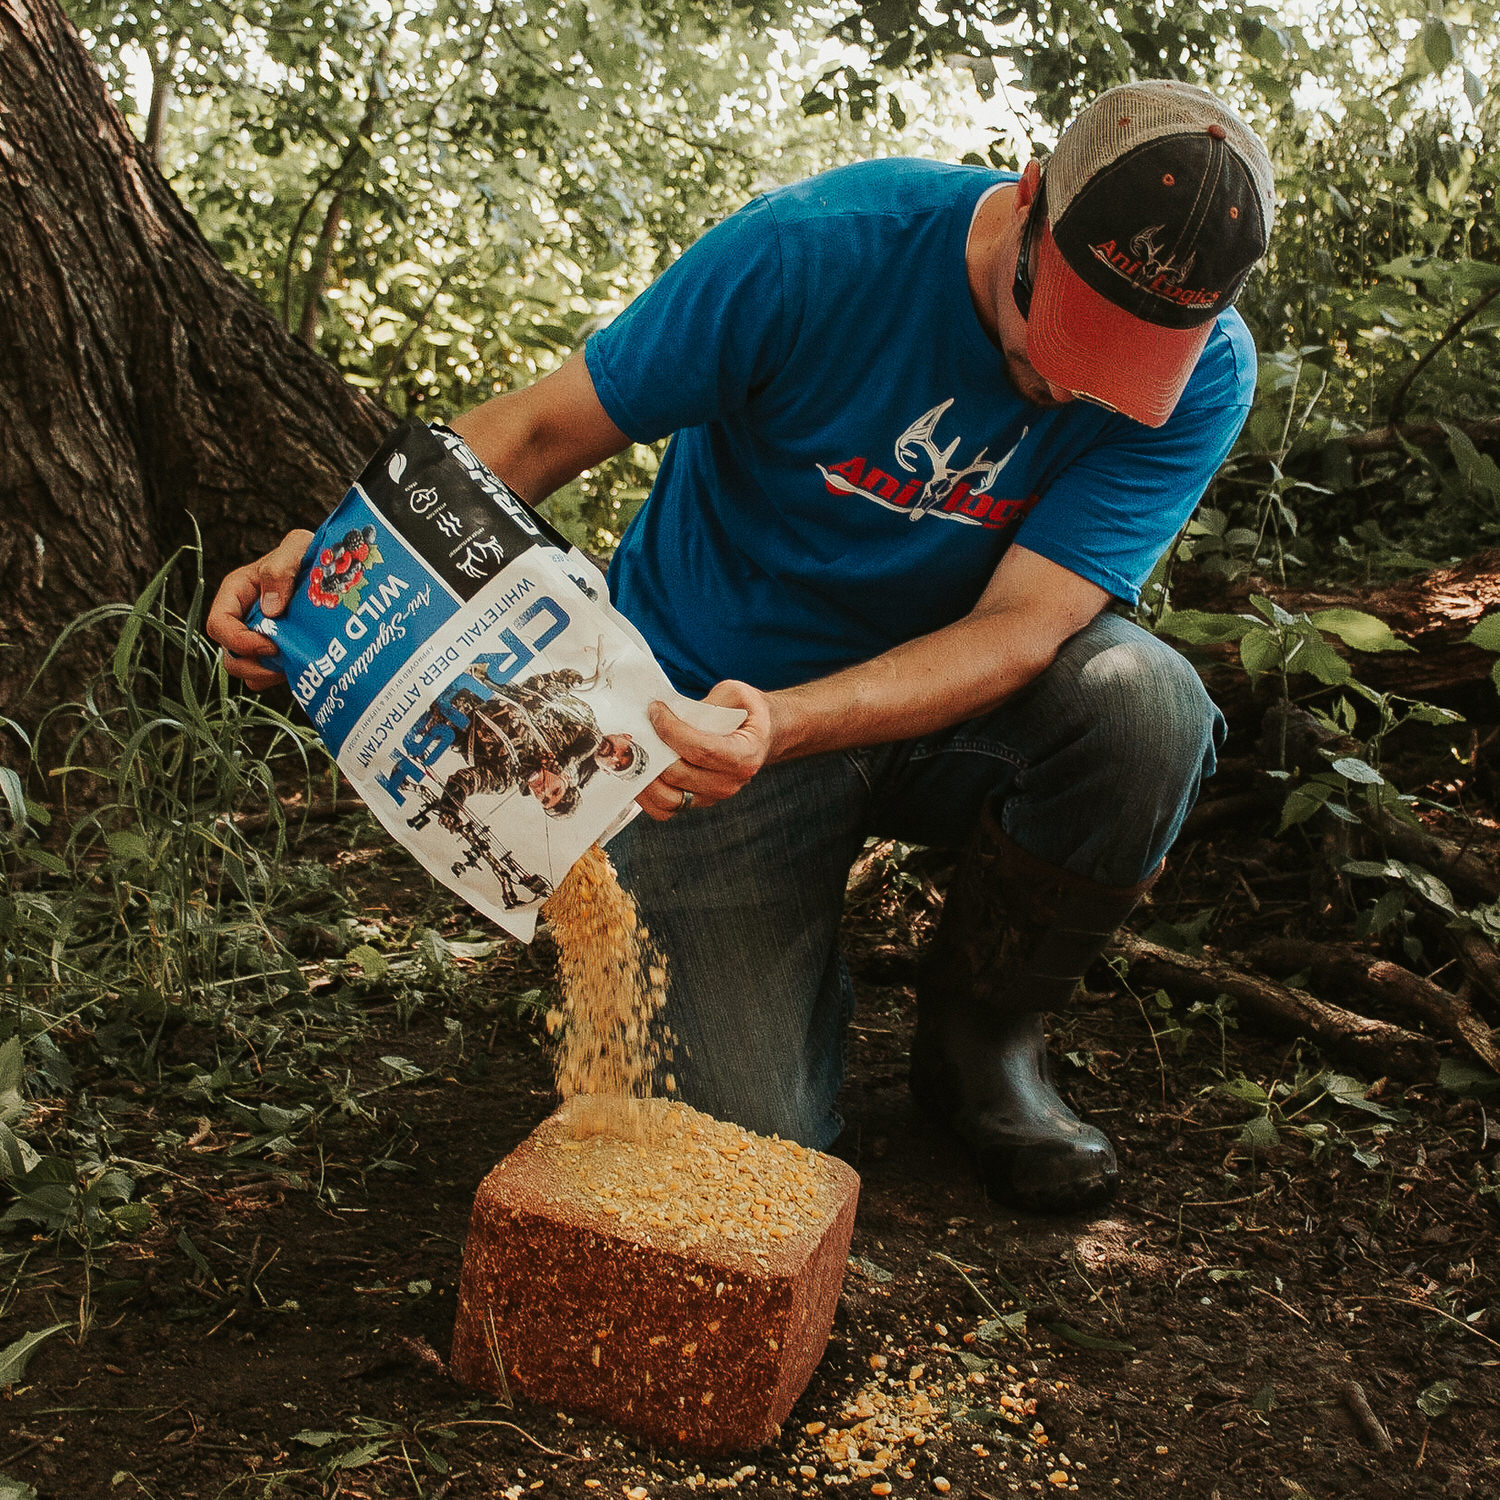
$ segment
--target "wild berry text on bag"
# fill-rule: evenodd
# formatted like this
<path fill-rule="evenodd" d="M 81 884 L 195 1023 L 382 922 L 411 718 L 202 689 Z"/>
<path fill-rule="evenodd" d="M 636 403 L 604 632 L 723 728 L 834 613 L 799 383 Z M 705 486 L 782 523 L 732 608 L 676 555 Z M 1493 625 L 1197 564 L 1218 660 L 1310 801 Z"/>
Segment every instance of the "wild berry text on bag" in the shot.
<path fill-rule="evenodd" d="M 530 940 L 539 907 L 580 854 L 617 831 L 637 813 L 634 797 L 676 758 L 650 727 L 646 706 L 658 698 L 699 728 L 723 732 L 738 726 L 743 713 L 687 700 L 672 688 L 636 629 L 609 604 L 605 581 L 595 565 L 485 468 L 455 433 L 411 420 L 392 432 L 311 543 L 285 616 L 273 621 L 252 610 L 250 624 L 278 645 L 273 659 L 344 772 L 385 828 L 445 885 L 523 940 Z"/>

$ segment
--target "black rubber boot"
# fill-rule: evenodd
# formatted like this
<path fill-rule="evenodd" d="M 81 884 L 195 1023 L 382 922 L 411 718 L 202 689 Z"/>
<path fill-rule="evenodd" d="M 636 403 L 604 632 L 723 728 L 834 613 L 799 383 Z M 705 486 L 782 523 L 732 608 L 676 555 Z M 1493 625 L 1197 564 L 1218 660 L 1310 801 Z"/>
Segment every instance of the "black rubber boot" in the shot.
<path fill-rule="evenodd" d="M 1133 888 L 1110 888 L 1036 859 L 1003 834 L 987 807 L 950 886 L 939 927 L 926 955 L 918 978 L 918 1019 L 911 1064 L 911 1086 L 919 1104 L 947 1121 L 973 1153 L 982 1180 L 993 1197 L 1034 1211 L 1061 1213 L 1099 1207 L 1112 1199 L 1120 1175 L 1114 1149 L 1104 1133 L 1078 1119 L 1057 1094 L 1049 1074 L 1044 1013 L 1064 1009 L 1085 973 L 1158 875 L 1161 867 Z"/>

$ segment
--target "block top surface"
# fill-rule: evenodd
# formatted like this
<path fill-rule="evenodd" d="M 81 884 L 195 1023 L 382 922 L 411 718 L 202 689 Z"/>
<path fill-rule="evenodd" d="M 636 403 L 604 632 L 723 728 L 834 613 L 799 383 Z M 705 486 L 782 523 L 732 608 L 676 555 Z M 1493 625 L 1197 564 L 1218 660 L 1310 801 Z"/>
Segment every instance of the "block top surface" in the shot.
<path fill-rule="evenodd" d="M 795 1275 L 860 1185 L 854 1169 L 835 1158 L 775 1137 L 763 1137 L 670 1100 L 642 1100 L 643 1139 L 634 1142 L 611 1134 L 578 1135 L 572 1119 L 575 1100 L 566 1103 L 490 1173 L 478 1197 L 496 1209 L 529 1211 L 558 1223 L 711 1264 L 755 1273 Z"/>

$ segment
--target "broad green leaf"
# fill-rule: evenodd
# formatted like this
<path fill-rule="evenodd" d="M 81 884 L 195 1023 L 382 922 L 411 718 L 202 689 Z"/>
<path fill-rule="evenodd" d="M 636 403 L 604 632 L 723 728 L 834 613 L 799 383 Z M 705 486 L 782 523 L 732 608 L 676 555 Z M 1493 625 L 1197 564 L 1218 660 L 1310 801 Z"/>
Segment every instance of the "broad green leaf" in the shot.
<path fill-rule="evenodd" d="M 423 1070 L 410 1060 L 398 1055 L 386 1055 L 379 1059 L 381 1064 L 397 1074 L 404 1081 L 411 1081 L 423 1077 Z"/>
<path fill-rule="evenodd" d="M 1342 863 L 1339 867 L 1341 873 L 1360 878 L 1379 878 L 1388 877 L 1399 878 L 1400 872 L 1391 864 L 1387 862 L 1349 860 Z"/>
<path fill-rule="evenodd" d="M 1240 1134 L 1240 1142 L 1254 1150 L 1271 1150 L 1280 1144 L 1280 1137 L 1276 1128 L 1267 1115 L 1259 1115 L 1246 1122 Z"/>
<path fill-rule="evenodd" d="M 1408 1117 L 1405 1111 L 1394 1109 L 1366 1097 L 1368 1086 L 1358 1078 L 1330 1072 L 1322 1080 L 1324 1089 L 1337 1103 L 1369 1113 L 1387 1121 L 1400 1122 Z"/>
<path fill-rule="evenodd" d="M 30 1484 L 13 1479 L 0 1473 L 0 1500 L 38 1500 L 37 1491 Z"/>
<path fill-rule="evenodd" d="M 1460 915 L 1450 890 L 1440 878 L 1419 866 L 1414 866 L 1402 861 L 1391 861 L 1397 872 L 1407 886 L 1432 904 L 1454 916 Z"/>
<path fill-rule="evenodd" d="M 1266 671 L 1277 669 L 1281 666 L 1281 644 L 1274 632 L 1263 628 L 1257 628 L 1248 633 L 1240 642 L 1240 655 L 1242 664 L 1254 685 Z"/>
<path fill-rule="evenodd" d="M 139 833 L 127 830 L 121 830 L 108 834 L 106 841 L 112 853 L 121 858 L 130 861 L 149 862 L 151 857 L 151 847 L 147 840 Z"/>
<path fill-rule="evenodd" d="M 1333 789 L 1324 782 L 1310 781 L 1298 785 L 1289 794 L 1283 805 L 1281 821 L 1278 830 L 1278 835 L 1291 827 L 1306 821 L 1327 803 Z"/>
<path fill-rule="evenodd" d="M 1485 650 L 1496 652 L 1500 652 L 1500 612 L 1484 616 L 1466 635 L 1465 640 Z"/>
<path fill-rule="evenodd" d="M 326 1430 L 309 1430 L 300 1431 L 291 1436 L 290 1441 L 312 1448 L 323 1448 L 339 1440 L 342 1434 L 336 1431 Z"/>
<path fill-rule="evenodd" d="M 1158 633 L 1193 644 L 1215 644 L 1241 640 L 1248 632 L 1259 628 L 1255 622 L 1240 615 L 1211 613 L 1190 609 L 1186 610 L 1168 610 L 1161 618 L 1156 627 Z"/>
<path fill-rule="evenodd" d="M 1321 630 L 1335 635 L 1346 645 L 1353 649 L 1369 653 L 1392 651 L 1411 651 L 1415 648 L 1395 636 L 1388 625 L 1376 616 L 1350 608 L 1337 607 L 1316 611 L 1311 616 L 1313 623 Z"/>
<path fill-rule="evenodd" d="M 1360 784 L 1375 785 L 1384 784 L 1385 780 L 1381 773 L 1364 761 L 1356 757 L 1343 757 L 1332 761 L 1331 766 L 1332 770 L 1349 781 Z"/>
<path fill-rule="evenodd" d="M 1295 617 L 1268 597 L 1263 595 L 1253 594 L 1249 596 L 1249 603 L 1271 624 L 1283 627 L 1292 625 L 1295 621 Z"/>
<path fill-rule="evenodd" d="M 1326 684 L 1339 684 L 1347 681 L 1350 676 L 1349 666 L 1334 650 L 1310 622 L 1303 622 L 1298 630 L 1295 644 L 1287 651 L 1287 669 L 1289 673 L 1305 673 Z"/>
<path fill-rule="evenodd" d="M 0 1351 L 0 1389 L 13 1384 L 22 1379 L 31 1354 L 42 1341 L 69 1325 L 64 1322 L 58 1322 L 46 1328 L 34 1331 L 23 1336 Z"/>
<path fill-rule="evenodd" d="M 350 949 L 346 957 L 359 965 L 364 979 L 368 981 L 374 981 L 384 978 L 389 972 L 389 964 L 386 958 L 377 950 L 368 944 L 359 944 Z"/>
<path fill-rule="evenodd" d="M 1227 1097 L 1254 1104 L 1266 1104 L 1269 1100 L 1269 1095 L 1262 1087 L 1246 1077 L 1241 1076 L 1215 1087 L 1214 1094 Z"/>

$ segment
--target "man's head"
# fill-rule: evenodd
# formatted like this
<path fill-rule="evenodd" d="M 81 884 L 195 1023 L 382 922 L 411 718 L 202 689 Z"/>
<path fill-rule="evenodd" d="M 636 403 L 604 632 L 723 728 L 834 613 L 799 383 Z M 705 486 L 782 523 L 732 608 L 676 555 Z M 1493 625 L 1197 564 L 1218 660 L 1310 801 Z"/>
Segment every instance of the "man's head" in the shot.
<path fill-rule="evenodd" d="M 558 770 L 548 767 L 541 767 L 527 778 L 527 789 L 546 813 L 555 817 L 567 816 L 577 808 L 581 794 L 580 789 L 573 781 Z"/>
<path fill-rule="evenodd" d="M 1020 392 L 1046 405 L 1072 394 L 1099 402 L 1154 427 L 1167 421 L 1219 314 L 1231 305 L 1266 246 L 1274 207 L 1271 164 L 1258 138 L 1231 110 L 1202 89 L 1174 82 L 1151 81 L 1123 86 L 1104 93 L 1067 128 L 1043 171 L 1032 163 L 1017 188 L 1017 205 L 1026 209 L 1011 288 L 1002 292 L 1025 321 L 1025 360 L 1044 387 Z"/>
<path fill-rule="evenodd" d="M 638 774 L 644 769 L 645 757 L 630 735 L 622 732 L 605 736 L 601 741 L 594 758 L 600 768 L 618 776 L 630 778 Z"/>

